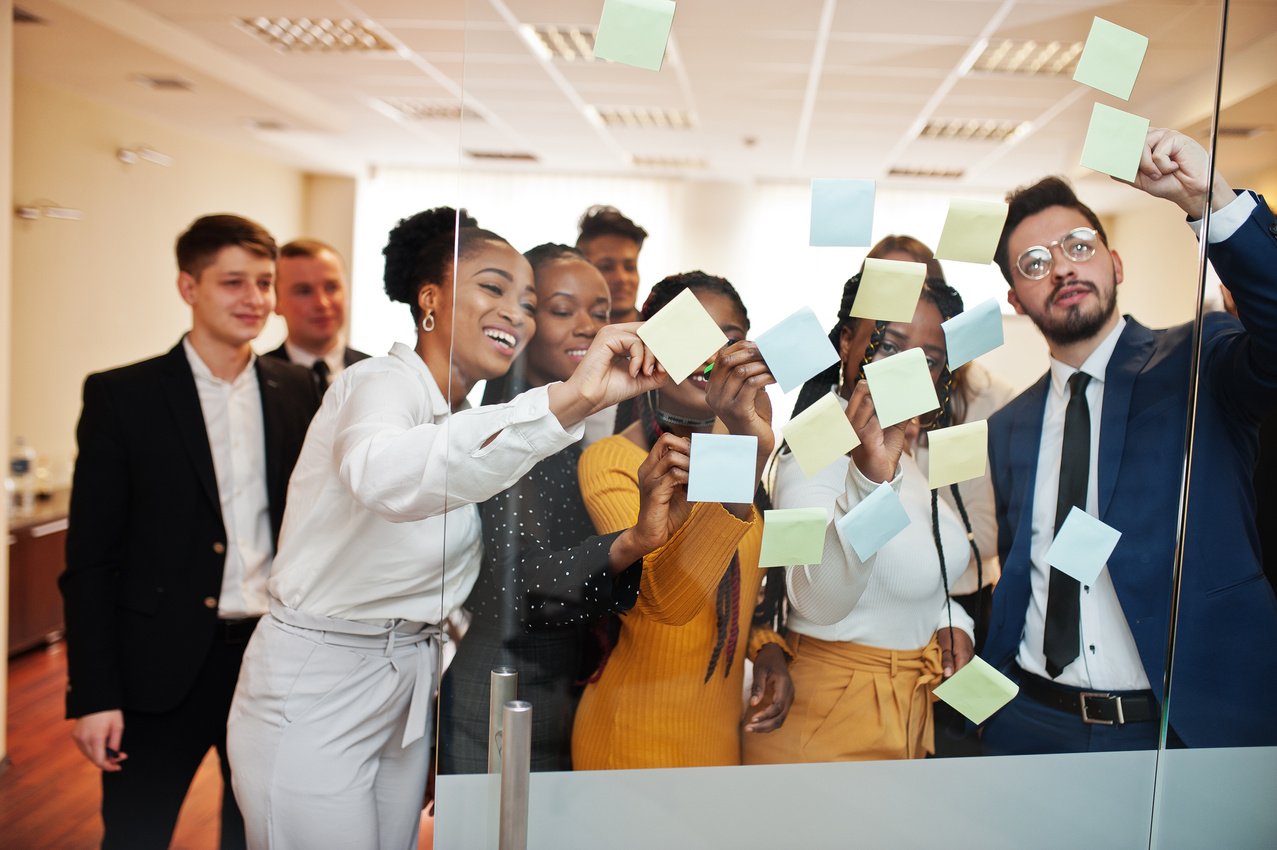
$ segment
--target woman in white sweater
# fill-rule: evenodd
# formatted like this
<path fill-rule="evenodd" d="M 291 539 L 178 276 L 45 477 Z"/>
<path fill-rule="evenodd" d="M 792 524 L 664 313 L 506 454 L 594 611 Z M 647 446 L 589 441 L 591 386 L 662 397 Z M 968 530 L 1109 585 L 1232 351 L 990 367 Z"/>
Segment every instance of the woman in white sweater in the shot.
<path fill-rule="evenodd" d="M 838 460 L 807 478 L 787 450 L 778 455 L 772 499 L 777 508 L 824 507 L 833 513 L 821 564 L 788 568 L 789 627 L 795 700 L 785 727 L 766 736 L 745 734 L 745 763 L 776 763 L 921 757 L 933 751 L 932 689 L 971 659 L 973 623 L 962 607 L 949 601 L 949 588 L 968 567 L 970 525 L 959 497 L 956 509 L 931 490 L 911 451 L 921 429 L 949 424 L 951 386 L 941 322 L 962 310 L 961 297 L 937 278 L 928 279 L 912 323 L 860 321 L 849 316 L 860 278 L 857 274 L 845 286 L 838 324 L 830 334 L 842 355 L 836 374 L 816 376 L 800 395 L 795 414 L 834 388 L 862 442 L 848 460 Z M 863 365 L 916 346 L 925 353 L 942 407 L 937 414 L 880 429 L 862 372 Z M 907 528 L 862 562 L 836 523 L 885 481 L 897 492 L 910 521 Z"/>

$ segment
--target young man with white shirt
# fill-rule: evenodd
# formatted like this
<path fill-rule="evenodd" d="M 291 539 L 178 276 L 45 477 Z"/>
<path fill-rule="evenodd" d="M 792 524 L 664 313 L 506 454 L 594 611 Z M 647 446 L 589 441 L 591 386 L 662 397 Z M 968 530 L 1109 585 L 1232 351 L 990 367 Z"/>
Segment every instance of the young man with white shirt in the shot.
<path fill-rule="evenodd" d="M 1142 749 L 1157 746 L 1164 691 L 1180 498 L 1194 340 L 1193 324 L 1154 332 L 1116 311 L 1116 289 L 1126 273 L 1096 216 L 1056 177 L 1009 195 L 1010 210 L 995 257 L 1010 286 L 1009 301 L 1041 329 L 1052 356 L 1047 375 L 990 419 L 989 453 L 995 488 L 1002 576 L 995 593 L 985 658 L 1020 683 L 1017 698 L 987 722 L 983 732 L 985 753 L 1006 754 Z M 1251 484 L 1258 421 L 1277 404 L 1277 221 L 1251 192 L 1234 193 L 1217 174 L 1211 204 L 1209 255 L 1222 280 L 1234 291 L 1246 325 L 1217 313 L 1203 320 L 1192 479 L 1178 609 L 1168 742 L 1195 747 L 1277 744 L 1277 721 L 1269 708 L 1277 694 L 1277 603 L 1260 570 Z M 1175 131 L 1150 130 L 1135 187 L 1178 204 L 1198 231 L 1208 198 L 1208 158 L 1201 146 Z M 1085 584 L 1047 564 L 1046 553 L 1066 516 L 1076 506 L 1123 534 L 1099 576 Z"/>
<path fill-rule="evenodd" d="M 348 288 L 344 262 L 335 249 L 325 243 L 312 239 L 297 239 L 280 247 L 275 276 L 276 313 L 284 318 L 289 332 L 285 342 L 267 354 L 311 369 L 325 389 L 348 366 L 370 356 L 345 345 L 344 332 Z"/>
<path fill-rule="evenodd" d="M 254 356 L 250 347 L 272 310 L 275 242 L 260 225 L 230 214 L 199 218 L 177 241 L 178 293 L 191 308 L 192 328 L 167 355 L 87 377 L 77 435 L 79 449 L 71 499 L 66 571 L 60 581 L 65 603 L 68 661 L 67 716 L 76 720 L 72 736 L 84 755 L 103 772 L 103 848 L 167 848 L 187 789 L 207 750 L 217 747 L 224 772 L 221 847 L 244 847 L 243 823 L 231 792 L 224 727 L 244 648 L 258 619 L 267 609 L 267 580 L 282 518 L 287 482 L 320 397 L 312 377 L 300 367 Z"/>

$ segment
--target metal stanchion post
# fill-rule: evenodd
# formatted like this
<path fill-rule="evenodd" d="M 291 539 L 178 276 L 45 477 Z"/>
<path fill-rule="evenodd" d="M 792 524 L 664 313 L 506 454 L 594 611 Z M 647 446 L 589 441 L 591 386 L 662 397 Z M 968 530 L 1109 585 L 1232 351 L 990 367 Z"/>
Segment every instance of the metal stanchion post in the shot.
<path fill-rule="evenodd" d="M 506 703 L 517 699 L 518 681 L 518 673 L 515 669 L 507 667 L 499 667 L 492 670 L 490 676 L 490 701 L 488 743 L 488 774 L 500 773 L 502 769 L 502 711 Z"/>
<path fill-rule="evenodd" d="M 515 700 L 506 703 L 503 708 L 503 758 L 501 776 L 499 850 L 526 850 L 527 845 L 532 717 L 532 706 L 528 701 Z"/>

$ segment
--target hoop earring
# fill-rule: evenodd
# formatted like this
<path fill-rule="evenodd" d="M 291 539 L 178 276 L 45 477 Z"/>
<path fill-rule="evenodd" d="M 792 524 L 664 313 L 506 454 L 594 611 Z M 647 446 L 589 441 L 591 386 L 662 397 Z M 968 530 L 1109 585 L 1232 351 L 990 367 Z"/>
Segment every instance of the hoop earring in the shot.
<path fill-rule="evenodd" d="M 421 327 L 424 333 L 429 333 L 434 330 L 436 323 L 432 310 L 427 312 L 421 321 Z"/>

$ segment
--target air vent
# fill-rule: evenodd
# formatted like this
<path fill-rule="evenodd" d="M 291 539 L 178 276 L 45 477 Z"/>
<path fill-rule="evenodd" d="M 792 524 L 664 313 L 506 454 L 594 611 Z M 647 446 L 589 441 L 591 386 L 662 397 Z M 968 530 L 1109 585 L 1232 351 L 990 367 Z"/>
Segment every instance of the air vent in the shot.
<path fill-rule="evenodd" d="M 500 161 L 537 162 L 538 158 L 534 154 L 522 152 L 480 151 L 466 151 L 467 155 L 472 158 L 481 160 Z"/>
<path fill-rule="evenodd" d="M 290 125 L 280 120 L 267 118 L 250 118 L 245 120 L 245 125 L 251 130 L 260 132 L 273 133 L 285 132 L 292 129 Z"/>
<path fill-rule="evenodd" d="M 1268 125 L 1242 126 L 1226 126 L 1219 126 L 1217 133 L 1221 137 L 1241 139 L 1251 139 L 1272 131 L 1273 127 Z M 1206 131 L 1209 132 L 1209 125 Z"/>
<path fill-rule="evenodd" d="M 682 156 L 658 156 L 634 155 L 631 162 L 637 167 L 672 170 L 702 170 L 708 167 L 707 161 L 703 158 Z"/>
<path fill-rule="evenodd" d="M 1056 41 L 1046 42 L 1010 40 L 991 41 L 972 66 L 973 71 L 991 73 L 1036 76 L 1059 76 L 1072 77 L 1084 46 L 1082 42 L 1065 43 Z"/>
<path fill-rule="evenodd" d="M 1028 128 L 1028 122 L 972 119 L 935 119 L 928 122 L 919 135 L 920 138 L 948 139 L 970 141 L 1003 141 L 1020 134 Z"/>
<path fill-rule="evenodd" d="M 525 24 L 520 27 L 520 32 L 525 41 L 544 58 L 572 62 L 594 62 L 593 52 L 595 35 L 594 29 L 565 26 L 542 25 L 538 26 Z"/>
<path fill-rule="evenodd" d="M 13 9 L 13 22 L 16 24 L 31 24 L 40 25 L 47 24 L 46 20 L 30 12 L 15 6 Z"/>
<path fill-rule="evenodd" d="M 894 167 L 889 170 L 889 176 L 909 178 L 948 179 L 958 179 L 964 175 L 965 169 L 930 168 L 910 167 Z"/>
<path fill-rule="evenodd" d="M 193 90 L 194 86 L 190 80 L 177 76 L 156 75 L 139 73 L 129 77 L 132 81 L 156 91 L 166 91 L 181 92 Z"/>
<path fill-rule="evenodd" d="M 601 122 L 607 127 L 637 129 L 689 129 L 695 124 L 692 116 L 684 110 L 666 109 L 643 107 L 592 107 Z"/>
<path fill-rule="evenodd" d="M 362 20 L 300 17 L 296 18 L 279 17 L 269 18 L 260 16 L 251 18 L 237 18 L 234 22 L 237 27 L 282 53 L 323 53 L 392 51 L 394 48 L 374 31 L 372 21 Z"/>
<path fill-rule="evenodd" d="M 478 119 L 478 114 L 454 100 L 436 100 L 408 97 L 384 97 L 379 100 L 393 110 L 402 118 L 414 121 L 454 121 Z"/>

